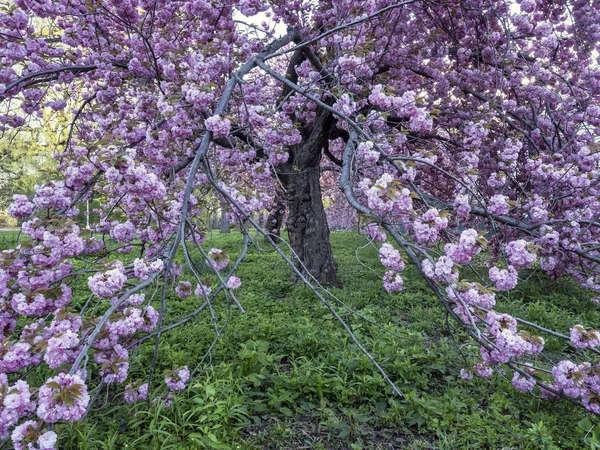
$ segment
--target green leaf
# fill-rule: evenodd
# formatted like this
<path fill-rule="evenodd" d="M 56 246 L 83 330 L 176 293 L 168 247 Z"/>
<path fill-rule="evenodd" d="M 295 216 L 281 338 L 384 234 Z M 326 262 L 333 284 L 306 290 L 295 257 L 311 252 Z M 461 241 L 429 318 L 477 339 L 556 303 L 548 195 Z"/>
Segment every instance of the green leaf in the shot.
<path fill-rule="evenodd" d="M 577 424 L 580 429 L 587 433 L 588 432 L 593 428 L 593 425 L 591 421 L 588 417 L 586 417 L 578 422 Z"/>

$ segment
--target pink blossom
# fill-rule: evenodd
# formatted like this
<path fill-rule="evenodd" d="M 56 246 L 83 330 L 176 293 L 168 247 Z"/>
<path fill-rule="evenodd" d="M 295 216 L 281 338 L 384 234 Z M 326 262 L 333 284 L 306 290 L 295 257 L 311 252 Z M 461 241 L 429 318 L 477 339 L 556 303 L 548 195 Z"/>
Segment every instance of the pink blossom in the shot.
<path fill-rule="evenodd" d="M 516 240 L 509 243 L 506 248 L 506 252 L 509 258 L 510 263 L 517 267 L 521 268 L 528 267 L 536 261 L 536 255 L 529 250 L 530 245 L 526 240 L 520 239 L 521 240 Z"/>
<path fill-rule="evenodd" d="M 31 401 L 30 396 L 30 388 L 27 382 L 23 380 L 19 380 L 13 385 L 7 389 L 4 398 L 3 405 L 5 409 L 4 414 L 10 416 L 12 416 L 18 419 L 29 414 L 35 410 L 35 402 Z"/>
<path fill-rule="evenodd" d="M 483 363 L 479 363 L 474 367 L 474 371 L 476 375 L 482 378 L 488 378 L 492 375 L 493 371 L 493 369 L 487 365 Z"/>
<path fill-rule="evenodd" d="M 478 232 L 473 229 L 469 229 L 462 232 L 458 244 L 447 244 L 444 248 L 445 254 L 458 264 L 468 264 L 475 256 L 481 252 L 481 242 L 484 238 L 480 238 Z"/>
<path fill-rule="evenodd" d="M 512 381 L 513 386 L 518 390 L 524 393 L 527 393 L 532 391 L 536 384 L 536 380 L 532 377 L 527 377 L 522 375 L 518 372 L 514 372 L 513 376 Z"/>
<path fill-rule="evenodd" d="M 141 331 L 147 332 L 151 332 L 155 327 L 157 323 L 159 318 L 159 314 L 153 306 L 149 305 L 143 310 L 142 316 L 143 322 L 140 327 Z"/>
<path fill-rule="evenodd" d="M 218 115 L 213 116 L 205 120 L 205 125 L 207 130 L 212 132 L 215 138 L 223 138 L 228 136 L 230 132 L 231 128 L 231 123 L 228 118 L 223 118 Z"/>
<path fill-rule="evenodd" d="M 104 272 L 97 273 L 88 279 L 88 285 L 91 291 L 99 297 L 104 298 L 110 298 L 122 289 L 127 279 L 126 275 L 123 272 L 123 266 L 122 265 L 117 264 L 115 268 Z"/>
<path fill-rule="evenodd" d="M 80 419 L 84 414 L 90 398 L 84 381 L 79 374 L 69 375 L 61 372 L 60 374 L 47 380 L 45 384 L 40 387 L 38 394 L 39 399 L 38 403 L 37 414 L 44 422 L 54 423 L 59 420 L 76 421 Z"/>
<path fill-rule="evenodd" d="M 18 371 L 23 368 L 30 366 L 39 364 L 41 360 L 39 353 L 35 352 L 31 344 L 24 342 L 17 342 L 9 346 L 8 349 L 4 348 L 2 358 L 0 361 L 0 373 L 13 373 Z"/>
<path fill-rule="evenodd" d="M 422 263 L 422 268 L 424 275 L 436 281 L 453 282 L 458 281 L 458 272 L 455 268 L 453 260 L 447 256 L 441 256 L 435 264 L 428 260 L 424 260 Z"/>
<path fill-rule="evenodd" d="M 129 355 L 127 349 L 118 344 L 109 350 L 102 352 L 96 352 L 94 355 L 95 362 L 101 366 L 100 373 L 103 382 L 110 384 L 123 382 L 127 376 L 129 368 Z"/>
<path fill-rule="evenodd" d="M 398 250 L 397 250 L 391 245 L 387 243 L 384 243 L 379 250 L 379 258 L 381 262 L 385 267 L 393 270 L 397 272 L 403 271 L 405 267 L 405 264 Z"/>
<path fill-rule="evenodd" d="M 178 296 L 182 298 L 185 298 L 191 295 L 192 289 L 192 285 L 190 282 L 184 281 L 180 281 L 177 286 L 175 290 Z"/>
<path fill-rule="evenodd" d="M 241 281 L 238 277 L 234 276 L 231 276 L 227 281 L 227 287 L 230 289 L 238 289 L 241 285 Z"/>
<path fill-rule="evenodd" d="M 31 202 L 28 199 L 25 195 L 20 195 L 18 194 L 13 196 L 13 202 L 9 205 L 8 209 L 8 213 L 12 215 L 15 219 L 25 219 L 34 211 L 35 205 Z"/>
<path fill-rule="evenodd" d="M 396 273 L 392 271 L 387 271 L 384 276 L 383 280 L 383 284 L 385 289 L 388 293 L 394 292 L 401 291 L 403 286 L 403 280 L 400 274 Z"/>
<path fill-rule="evenodd" d="M 384 242 L 387 238 L 386 234 L 383 228 L 376 224 L 372 223 L 367 226 L 367 231 L 369 235 L 370 238 L 376 242 Z"/>
<path fill-rule="evenodd" d="M 513 289 L 517 284 L 518 280 L 518 276 L 517 272 L 513 266 L 508 266 L 507 269 L 500 269 L 496 267 L 492 267 L 489 271 L 489 277 L 491 281 L 495 283 L 495 285 L 498 290 L 505 291 Z"/>
<path fill-rule="evenodd" d="M 567 360 L 565 361 L 561 361 L 552 369 L 552 373 L 556 385 L 562 392 L 565 395 L 572 398 L 579 398 L 585 393 L 583 372 L 587 367 L 579 365 Z"/>
<path fill-rule="evenodd" d="M 127 403 L 133 403 L 137 401 L 146 400 L 148 397 L 148 383 L 139 384 L 135 383 L 130 383 L 125 387 L 125 391 L 124 398 Z"/>
<path fill-rule="evenodd" d="M 32 420 L 28 420 L 15 428 L 12 433 L 11 437 L 15 450 L 53 450 L 56 448 L 57 436 L 54 431 L 47 431 L 42 433 L 40 428 L 41 424 Z M 36 447 L 32 442 L 38 443 Z M 30 442 L 25 445 L 24 441 Z"/>
<path fill-rule="evenodd" d="M 127 243 L 132 241 L 135 236 L 135 226 L 129 221 L 125 221 L 127 222 L 115 224 L 111 229 L 110 232 L 111 237 L 119 242 Z"/>
<path fill-rule="evenodd" d="M 501 195 L 495 195 L 490 198 L 487 208 L 490 213 L 498 215 L 506 215 L 509 211 L 508 201 L 508 197 Z"/>
<path fill-rule="evenodd" d="M 50 368 L 57 368 L 66 363 L 72 363 L 75 359 L 78 353 L 77 348 L 79 345 L 79 339 L 78 334 L 70 330 L 58 334 L 49 339 L 44 357 L 44 361 L 48 364 Z"/>
<path fill-rule="evenodd" d="M 570 338 L 572 345 L 576 348 L 592 348 L 597 347 L 600 343 L 600 333 L 595 330 L 587 330 L 581 325 L 576 325 L 570 329 Z"/>
<path fill-rule="evenodd" d="M 456 214 L 459 218 L 467 218 L 471 211 L 471 207 L 469 201 L 469 197 L 466 195 L 458 195 L 454 201 L 454 210 Z"/>
<path fill-rule="evenodd" d="M 217 248 L 213 248 L 208 252 L 209 259 L 211 263 L 216 270 L 221 270 L 228 266 L 229 261 L 228 256 L 223 250 Z"/>
<path fill-rule="evenodd" d="M 171 391 L 180 391 L 184 389 L 186 383 L 190 377 L 190 372 L 186 365 L 183 368 L 172 371 L 170 376 L 165 377 L 165 382 L 168 387 Z"/>
<path fill-rule="evenodd" d="M 356 152 L 357 156 L 368 165 L 372 165 L 376 164 L 379 159 L 380 154 L 378 150 L 374 148 L 374 142 L 368 141 L 366 142 L 362 142 L 358 144 Z"/>
<path fill-rule="evenodd" d="M 471 372 L 464 369 L 461 369 L 460 371 L 460 375 L 462 379 L 469 381 L 473 379 L 473 375 Z"/>
<path fill-rule="evenodd" d="M 448 225 L 448 219 L 440 214 L 439 210 L 435 208 L 431 208 L 424 213 L 421 217 L 413 222 L 413 227 L 416 237 L 419 242 L 431 242 L 439 238 L 439 232 L 446 228 Z"/>
<path fill-rule="evenodd" d="M 69 193 L 63 181 L 51 181 L 41 186 L 36 186 L 35 189 L 36 193 L 32 202 L 39 208 L 52 208 L 60 210 L 68 207 L 71 201 Z"/>
<path fill-rule="evenodd" d="M 198 297 L 203 298 L 210 296 L 212 289 L 209 287 L 201 283 L 199 283 L 196 287 L 194 292 Z"/>

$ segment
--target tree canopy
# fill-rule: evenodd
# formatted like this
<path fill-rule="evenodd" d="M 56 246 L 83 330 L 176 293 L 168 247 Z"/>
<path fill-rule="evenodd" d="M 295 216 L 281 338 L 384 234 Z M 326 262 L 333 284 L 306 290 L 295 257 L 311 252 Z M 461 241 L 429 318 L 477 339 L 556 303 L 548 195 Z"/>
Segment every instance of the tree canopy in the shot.
<path fill-rule="evenodd" d="M 403 395 L 331 305 L 323 285 L 338 285 L 322 196 L 325 187 L 335 203 L 342 201 L 359 212 L 386 271 L 381 281 L 389 293 L 402 290 L 405 263 L 414 264 L 454 320 L 478 343 L 462 376 L 489 376 L 498 364 L 511 368 L 515 388 L 548 397 L 562 396 L 600 414 L 599 332 L 574 322 L 570 332 L 551 330 L 503 312 L 501 293 L 516 288 L 523 270 L 536 268 L 553 277 L 570 276 L 589 289 L 591 302 L 600 290 L 600 202 L 598 160 L 600 156 L 600 3 L 596 0 L 431 0 L 305 1 L 235 0 L 218 3 L 205 0 L 17 0 L 3 3 L 0 19 L 0 132 L 17 133 L 50 110 L 66 112 L 69 122 L 56 159 L 57 171 L 30 196 L 16 195 L 8 211 L 21 222 L 25 238 L 16 249 L 0 253 L 0 384 L 4 402 L 0 409 L 0 438 L 11 434 L 15 448 L 55 448 L 56 436 L 48 424 L 81 419 L 102 385 L 126 383 L 126 401 L 145 400 L 152 383 L 161 335 L 201 313 L 212 314 L 211 302 L 227 300 L 243 312 L 234 292 L 244 281 L 234 276 L 245 252 L 234 262 L 221 250 L 207 245 L 202 209 L 217 196 L 250 245 L 249 227 L 259 230 L 288 264 L 298 280 L 309 285 L 379 370 L 397 395 Z M 149 338 L 157 340 L 148 384 L 127 379 L 132 350 Z M 262 228 L 251 213 L 266 209 L 281 213 L 286 208 L 291 259 L 282 249 L 287 244 L 269 227 L 279 228 L 277 217 Z M 169 318 L 165 292 L 172 290 L 198 304 L 193 314 Z M 79 204 L 95 199 L 93 233 L 76 224 Z M 571 350 L 559 358 L 542 355 L 546 335 L 562 338 Z M 171 393 L 182 389 L 191 374 L 183 367 L 167 378 Z M 84 304 L 72 300 L 72 283 L 84 279 L 90 296 Z M 30 387 L 29 369 L 40 366 L 50 369 L 47 381 Z M 189 256 L 192 247 L 202 255 L 200 263 Z M 198 264 L 205 264 L 213 276 L 207 280 Z"/>

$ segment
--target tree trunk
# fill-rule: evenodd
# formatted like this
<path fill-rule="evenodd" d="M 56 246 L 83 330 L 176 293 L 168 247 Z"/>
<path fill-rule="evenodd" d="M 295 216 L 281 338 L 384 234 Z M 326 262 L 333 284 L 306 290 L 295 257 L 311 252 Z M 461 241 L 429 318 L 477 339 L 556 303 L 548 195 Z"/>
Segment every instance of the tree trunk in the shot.
<path fill-rule="evenodd" d="M 215 211 L 212 215 L 212 217 L 210 223 L 210 231 L 214 230 L 219 228 L 219 221 L 220 223 L 219 217 L 217 211 Z"/>
<path fill-rule="evenodd" d="M 320 282 L 335 286 L 340 286 L 337 278 L 337 265 L 334 260 L 329 238 L 329 229 L 322 201 L 320 182 L 320 168 L 321 152 L 328 138 L 329 129 L 332 120 L 329 113 L 322 111 L 308 129 L 304 130 L 302 143 L 289 149 L 290 156 L 287 162 L 277 167 L 277 171 L 284 188 L 288 209 L 288 216 L 286 222 L 290 245 L 302 262 L 296 265 L 303 273 L 307 271 Z"/>
<path fill-rule="evenodd" d="M 319 281 L 338 287 L 337 272 L 337 265 L 333 258 L 329 237 L 330 233 L 321 197 L 320 178 L 320 170 L 318 166 L 297 172 L 290 176 L 286 195 L 288 206 L 287 230 L 291 247 L 299 257 L 307 271 Z M 297 267 L 302 268 L 299 263 Z"/>
<path fill-rule="evenodd" d="M 221 233 L 228 233 L 230 232 L 229 227 L 229 223 L 226 209 L 223 207 L 221 207 Z"/>
<path fill-rule="evenodd" d="M 280 236 L 281 228 L 283 224 L 283 218 L 285 214 L 286 204 L 286 198 L 284 192 L 277 185 L 276 190 L 275 203 L 273 207 L 269 213 L 265 225 L 265 229 L 271 234 L 278 236 Z M 268 243 L 268 238 L 265 236 L 265 242 Z"/>

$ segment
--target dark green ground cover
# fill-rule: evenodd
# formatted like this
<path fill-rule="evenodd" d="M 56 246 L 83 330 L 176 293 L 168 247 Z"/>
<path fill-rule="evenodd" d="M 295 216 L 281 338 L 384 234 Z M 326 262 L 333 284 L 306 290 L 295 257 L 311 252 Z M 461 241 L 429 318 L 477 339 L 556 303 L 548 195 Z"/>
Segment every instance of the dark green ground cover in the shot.
<path fill-rule="evenodd" d="M 252 248 L 237 274 L 242 280 L 239 298 L 247 312 L 243 315 L 220 299 L 213 305 L 220 325 L 229 323 L 196 377 L 168 409 L 146 403 L 125 405 L 114 389 L 101 391 L 97 409 L 85 422 L 57 426 L 63 449 L 193 449 L 197 448 L 248 449 L 565 449 L 594 448 L 599 420 L 567 402 L 547 402 L 514 390 L 510 384 L 511 372 L 496 374 L 489 380 L 463 381 L 458 372 L 465 364 L 456 344 L 467 354 L 474 352 L 463 332 L 447 322 L 443 309 L 411 267 L 406 268 L 404 292 L 391 295 L 384 291 L 376 273 L 383 273 L 374 248 L 359 249 L 358 254 L 365 267 L 356 260 L 355 251 L 366 243 L 365 237 L 351 233 L 332 233 L 332 243 L 344 288 L 331 291 L 360 315 L 386 329 L 380 329 L 331 300 L 363 344 L 373 353 L 403 393 L 405 398 L 394 397 L 376 369 L 356 347 L 340 325 L 306 287 L 290 283 L 290 271 L 271 248 Z M 589 295 L 568 280 L 550 280 L 533 271 L 509 298 L 499 299 L 498 308 L 565 332 L 575 323 L 598 327 L 600 310 L 589 302 Z M 210 318 L 206 314 L 164 336 L 160 349 L 160 360 L 156 379 L 162 380 L 162 371 L 184 365 L 195 368 L 215 337 Z M 195 310 L 199 299 L 180 299 L 173 295 L 167 301 L 167 317 L 175 317 Z M 131 368 L 133 378 L 146 378 L 154 347 L 151 341 L 139 348 L 141 360 Z M 241 241 L 240 234 L 215 234 L 211 236 L 213 246 L 225 249 L 234 257 Z M 545 348 L 558 359 L 564 347 L 550 338 Z M 88 294 L 83 277 L 74 287 L 80 303 Z M 7 247 L 16 234 L 0 232 L 0 246 Z"/>

